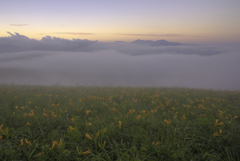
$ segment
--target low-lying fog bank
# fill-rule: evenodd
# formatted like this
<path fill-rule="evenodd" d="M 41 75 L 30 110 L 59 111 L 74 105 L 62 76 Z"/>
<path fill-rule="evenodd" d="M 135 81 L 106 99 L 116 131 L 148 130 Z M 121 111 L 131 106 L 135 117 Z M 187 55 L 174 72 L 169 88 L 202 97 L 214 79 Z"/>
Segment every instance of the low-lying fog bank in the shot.
<path fill-rule="evenodd" d="M 211 56 L 206 56 L 175 54 L 162 54 L 134 56 L 127 55 L 113 50 L 107 50 L 90 53 L 88 52 L 55 52 L 33 51 L 1 54 L 0 61 L 6 59 L 0 63 L 0 83 L 35 85 L 49 85 L 53 84 L 68 85 L 107 86 L 166 86 L 170 87 L 175 86 L 179 87 L 200 88 L 225 89 L 232 90 L 240 90 L 240 76 L 239 72 L 240 66 L 240 55 L 232 53 L 226 54 L 222 54 Z"/>

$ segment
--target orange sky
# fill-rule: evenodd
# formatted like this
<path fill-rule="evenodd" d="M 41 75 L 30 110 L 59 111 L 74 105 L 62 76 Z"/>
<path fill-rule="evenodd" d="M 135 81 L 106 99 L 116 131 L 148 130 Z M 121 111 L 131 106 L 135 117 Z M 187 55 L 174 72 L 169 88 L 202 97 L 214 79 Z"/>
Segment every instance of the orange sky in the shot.
<path fill-rule="evenodd" d="M 12 0 L 0 2 L 0 12 L 1 16 L 0 33 L 0 37 L 8 36 L 7 31 L 14 33 L 17 32 L 30 38 L 39 39 L 47 35 L 54 37 L 58 37 L 68 39 L 74 38 L 104 41 L 132 41 L 137 39 L 152 40 L 158 40 L 162 39 L 184 43 L 236 43 L 240 42 L 240 21 L 239 17 L 240 13 L 240 1 L 234 0 L 213 0 L 210 2 L 206 0 L 200 1 L 189 1 L 191 0 L 169 2 L 161 0 L 151 0 L 147 1 L 141 0 L 135 0 L 129 1 L 125 0 L 119 1 L 95 0 L 91 1 L 78 1 L 74 0 L 66 1 L 45 1 L 32 1 L 26 0 L 22 1 Z"/>

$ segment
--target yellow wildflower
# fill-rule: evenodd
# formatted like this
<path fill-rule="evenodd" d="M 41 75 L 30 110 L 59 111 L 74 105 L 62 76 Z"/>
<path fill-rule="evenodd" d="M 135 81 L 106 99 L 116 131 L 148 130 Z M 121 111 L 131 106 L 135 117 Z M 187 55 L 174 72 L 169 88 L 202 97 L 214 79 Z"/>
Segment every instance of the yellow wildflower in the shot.
<path fill-rule="evenodd" d="M 91 153 L 90 150 L 84 151 L 86 152 L 81 153 L 81 149 L 80 152 L 77 146 L 77 151 L 79 155 L 83 154 L 87 154 Z"/>
<path fill-rule="evenodd" d="M 135 118 L 140 119 L 141 117 L 141 115 L 139 115 Z"/>
<path fill-rule="evenodd" d="M 90 139 L 93 140 L 90 136 L 91 135 L 87 134 L 85 136 Z"/>
<path fill-rule="evenodd" d="M 56 146 L 54 145 L 60 146 L 64 145 L 63 144 L 62 138 L 61 137 L 59 143 L 56 142 L 58 141 L 53 141 L 53 143 L 52 148 L 49 149 L 52 149 Z"/>
<path fill-rule="evenodd" d="M 0 139 L 2 139 L 2 136 L 0 136 Z"/>
<path fill-rule="evenodd" d="M 18 145 L 18 149 L 20 146 L 23 146 L 23 139 L 20 139 L 20 143 L 21 142 L 19 146 Z"/>
<path fill-rule="evenodd" d="M 154 143 L 156 142 L 152 142 L 152 145 L 158 145 L 160 143 L 158 142 Z"/>
<path fill-rule="evenodd" d="M 89 114 L 91 110 L 87 110 L 86 113 L 87 116 Z"/>
<path fill-rule="evenodd" d="M 182 117 L 183 120 L 187 120 L 186 119 L 185 113 Z"/>
<path fill-rule="evenodd" d="M 3 125 L 3 123 L 0 127 L 0 132 L 3 134 L 5 134 L 2 129 Z"/>
<path fill-rule="evenodd" d="M 45 113 L 43 113 L 44 116 L 49 116 Z"/>
<path fill-rule="evenodd" d="M 106 131 L 106 126 L 103 131 L 103 135 Z"/>
<path fill-rule="evenodd" d="M 75 119 L 73 118 L 70 120 L 75 121 Z"/>
<path fill-rule="evenodd" d="M 31 142 L 26 139 L 25 138 L 25 143 L 29 145 L 30 144 L 31 146 Z"/>
<path fill-rule="evenodd" d="M 146 112 L 146 110 L 142 110 L 142 113 L 145 114 Z"/>
<path fill-rule="evenodd" d="M 19 144 L 23 146 L 23 139 L 20 139 L 21 144 Z"/>
<path fill-rule="evenodd" d="M 218 124 L 219 119 L 216 119 L 215 124 L 214 126 Z"/>
<path fill-rule="evenodd" d="M 89 122 L 85 124 L 88 126 L 92 126 L 92 124 L 93 123 Z"/>
<path fill-rule="evenodd" d="M 69 128 L 70 132 L 71 131 L 76 129 L 74 128 L 73 127 L 69 125 L 70 130 Z"/>
<path fill-rule="evenodd" d="M 220 129 L 219 132 L 215 132 L 214 135 L 215 136 L 220 136 L 218 135 L 222 133 L 222 129 Z"/>
<path fill-rule="evenodd" d="M 213 126 L 218 125 L 224 125 L 224 123 L 223 122 L 219 123 L 218 124 L 219 119 L 216 119 L 215 125 Z"/>
<path fill-rule="evenodd" d="M 31 125 L 28 121 L 26 124 L 27 125 Z"/>
<path fill-rule="evenodd" d="M 218 124 L 216 125 L 224 125 L 224 123 L 222 122 Z"/>
<path fill-rule="evenodd" d="M 58 145 L 57 141 L 53 141 L 53 144 L 51 149 L 53 149 L 55 145 Z"/>
<path fill-rule="evenodd" d="M 132 109 L 128 111 L 127 114 L 131 114 L 135 112 L 135 111 L 136 110 Z"/>
<path fill-rule="evenodd" d="M 164 122 L 168 123 L 166 124 L 171 124 L 170 118 L 168 122 L 165 118 Z"/>
<path fill-rule="evenodd" d="M 214 136 L 219 136 L 219 134 L 220 133 L 216 132 L 215 131 Z"/>
<path fill-rule="evenodd" d="M 91 153 L 90 150 L 88 150 L 82 153 L 83 154 L 87 154 Z"/>
<path fill-rule="evenodd" d="M 95 134 L 95 138 L 99 138 L 98 137 L 100 133 L 100 131 L 99 131 Z"/>
<path fill-rule="evenodd" d="M 10 135 L 8 133 L 8 127 L 5 128 L 5 130 L 2 130 L 3 124 L 0 126 L 0 132 L 4 135 L 8 135 L 6 136 Z"/>
<path fill-rule="evenodd" d="M 61 136 L 58 146 L 62 146 L 63 144 L 62 138 Z"/>
<path fill-rule="evenodd" d="M 121 128 L 121 126 L 122 122 L 120 120 L 119 122 L 119 128 Z"/>

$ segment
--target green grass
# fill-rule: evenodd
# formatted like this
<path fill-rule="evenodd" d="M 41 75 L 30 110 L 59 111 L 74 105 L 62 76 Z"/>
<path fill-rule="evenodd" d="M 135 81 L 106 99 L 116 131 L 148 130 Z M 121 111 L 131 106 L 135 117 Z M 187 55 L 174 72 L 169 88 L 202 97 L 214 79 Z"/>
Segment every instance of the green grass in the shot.
<path fill-rule="evenodd" d="M 240 91 L 221 91 L 201 89 L 173 88 L 163 88 L 97 87 L 67 87 L 53 86 L 49 87 L 41 86 L 16 86 L 0 85 L 0 160 L 65 160 L 69 161 L 74 160 L 97 160 L 101 161 L 124 160 L 148 161 L 171 160 L 184 160 L 188 161 L 209 160 L 224 160 L 228 161 L 235 160 L 240 160 L 240 137 L 239 120 L 240 113 L 239 109 L 240 103 Z M 85 137 L 87 133 L 92 139 Z"/>

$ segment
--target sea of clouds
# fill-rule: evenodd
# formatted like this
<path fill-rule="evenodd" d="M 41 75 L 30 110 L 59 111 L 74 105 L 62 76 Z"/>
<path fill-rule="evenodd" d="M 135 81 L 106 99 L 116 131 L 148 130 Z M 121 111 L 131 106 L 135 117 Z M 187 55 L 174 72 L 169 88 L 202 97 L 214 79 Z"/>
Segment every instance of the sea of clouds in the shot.
<path fill-rule="evenodd" d="M 42 38 L 41 40 L 31 39 L 23 35 L 10 33 L 9 37 L 0 37 L 0 83 L 14 84 L 41 85 L 54 85 L 52 84 L 67 85 L 108 86 L 153 86 L 158 87 L 162 86 L 173 87 L 206 88 L 236 90 L 240 90 L 240 45 L 180 45 L 174 46 L 170 45 L 166 46 L 156 46 L 124 42 L 115 42 L 109 43 L 105 42 L 75 39 L 71 40 L 47 36 Z"/>

